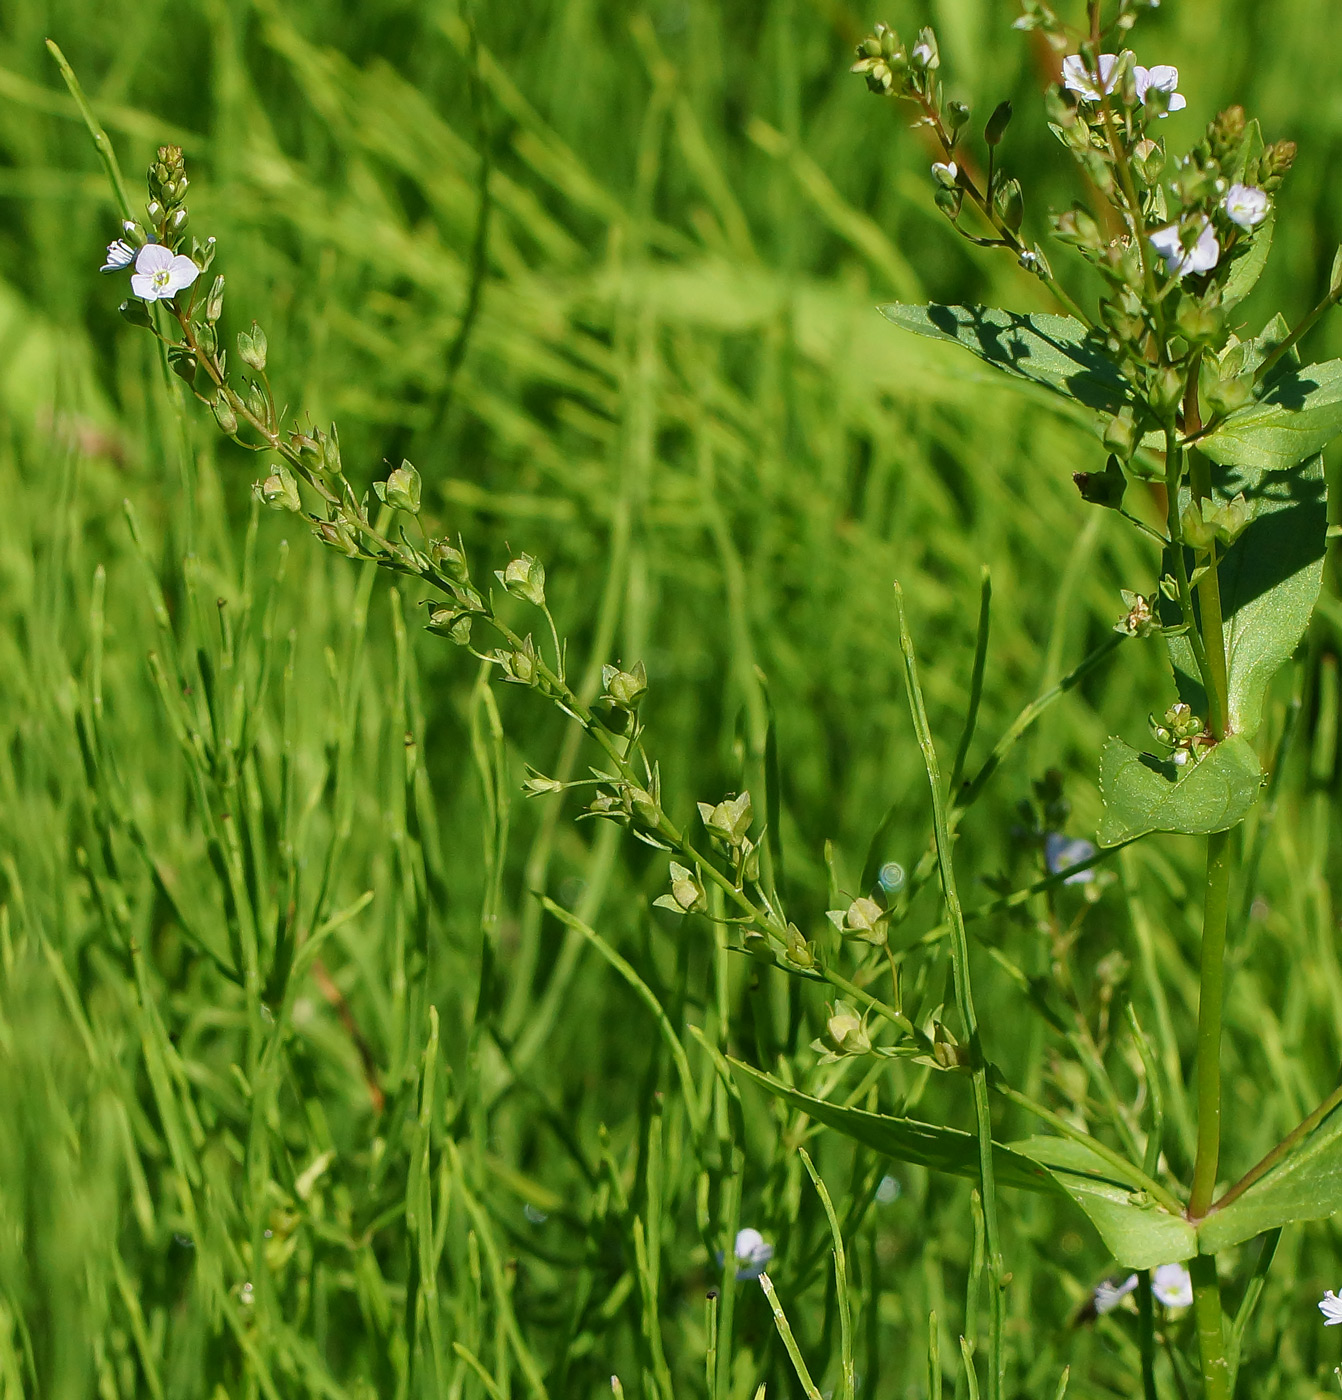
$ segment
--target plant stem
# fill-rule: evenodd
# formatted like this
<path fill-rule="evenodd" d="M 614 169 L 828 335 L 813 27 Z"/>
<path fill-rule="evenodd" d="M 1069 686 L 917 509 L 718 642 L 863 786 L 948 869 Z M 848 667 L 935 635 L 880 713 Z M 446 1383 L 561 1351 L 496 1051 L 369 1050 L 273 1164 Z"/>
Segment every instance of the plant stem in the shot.
<path fill-rule="evenodd" d="M 1201 956 L 1196 1081 L 1198 1109 L 1197 1146 L 1193 1181 L 1188 1210 L 1190 1219 L 1200 1219 L 1211 1205 L 1219 1159 L 1221 1107 L 1220 1054 L 1224 973 L 1225 938 L 1228 916 L 1231 832 L 1223 831 L 1208 836 L 1206 885 Z"/>
<path fill-rule="evenodd" d="M 1138 1273 L 1138 1300 L 1140 1352 L 1143 1389 L 1143 1400 L 1159 1400 L 1154 1371 L 1155 1351 L 1155 1321 L 1150 1271 L 1143 1271 Z"/>
<path fill-rule="evenodd" d="M 1214 739 L 1221 741 L 1228 731 L 1228 680 L 1222 607 L 1219 584 L 1217 548 L 1214 540 L 1210 546 L 1207 566 L 1198 584 L 1202 638 L 1211 685 L 1208 691 L 1209 719 Z M 1189 369 L 1182 424 L 1185 436 L 1196 436 L 1201 427 L 1198 393 L 1201 352 L 1194 356 Z M 1210 464 L 1202 454 L 1190 448 L 1187 452 L 1191 497 L 1196 506 L 1212 496 Z"/>
<path fill-rule="evenodd" d="M 1194 1290 L 1194 1311 L 1197 1329 L 1205 1400 L 1230 1400 L 1229 1365 L 1226 1353 L 1220 1294 L 1214 1255 L 1199 1255 L 1188 1262 Z"/>
<path fill-rule="evenodd" d="M 977 1024 L 970 973 L 968 942 L 955 878 L 952 843 L 938 760 L 918 677 L 916 657 L 899 584 L 894 587 L 910 707 L 931 790 L 935 843 L 951 934 L 951 954 L 957 1007 L 970 1051 L 989 1288 L 988 1400 L 1003 1400 L 1005 1376 L 1005 1287 L 1007 1279 L 998 1230 L 991 1117 L 988 1095 L 988 1076 Z"/>

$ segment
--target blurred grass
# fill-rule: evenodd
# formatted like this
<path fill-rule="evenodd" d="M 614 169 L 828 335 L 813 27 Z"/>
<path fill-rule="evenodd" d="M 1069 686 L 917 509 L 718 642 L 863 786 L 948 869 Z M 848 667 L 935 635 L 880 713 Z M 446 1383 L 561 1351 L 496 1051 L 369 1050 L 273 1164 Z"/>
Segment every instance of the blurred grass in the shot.
<path fill-rule="evenodd" d="M 418 605 L 294 536 L 294 520 L 248 515 L 255 464 L 177 414 L 149 348 L 114 312 L 122 291 L 95 276 L 116 213 L 42 41 L 57 38 L 84 81 L 126 167 L 145 165 L 156 143 L 181 141 L 197 232 L 216 234 L 234 329 L 257 315 L 281 400 L 337 419 L 347 464 L 411 458 L 425 475 L 427 513 L 500 566 L 508 543 L 546 560 L 552 603 L 590 691 L 604 660 L 644 658 L 653 687 L 648 713 L 673 809 L 749 785 L 762 805 L 767 706 L 778 716 L 782 834 L 793 917 L 854 892 L 872 834 L 894 805 L 880 855 L 911 867 L 929 834 L 922 761 L 911 738 L 892 612 L 898 576 L 918 636 L 931 719 L 944 750 L 960 732 L 983 564 L 995 587 L 989 676 L 976 755 L 1025 703 L 1100 643 L 1128 586 L 1150 589 L 1155 561 L 1119 521 L 1086 509 L 1069 474 L 1100 464 L 1093 438 L 939 347 L 901 337 L 871 309 L 875 301 L 940 297 L 1042 307 L 1040 285 L 1017 269 L 971 257 L 930 207 L 925 151 L 844 71 L 868 17 L 805 0 L 479 7 L 477 48 L 455 6 L 12 1 L 0 12 L 0 1395 L 597 1395 L 614 1370 L 632 1395 L 702 1394 L 705 1292 L 738 1222 L 776 1243 L 772 1275 L 815 1375 L 838 1375 L 837 1305 L 826 1262 L 830 1230 L 795 1152 L 799 1126 L 748 1095 L 737 1109 L 686 1026 L 768 1068 L 815 1033 L 823 1002 L 726 956 L 704 928 L 662 919 L 661 860 L 614 831 L 576 822 L 574 804 L 523 805 L 522 766 L 579 773 L 586 756 L 534 696 L 486 689 L 471 659 L 417 631 Z M 1258 902 L 1240 929 L 1230 1001 L 1228 1172 L 1247 1167 L 1331 1085 L 1342 1052 L 1342 971 L 1327 883 L 1336 849 L 1329 726 L 1314 723 L 1318 677 L 1332 675 L 1333 624 L 1321 621 L 1295 674 L 1282 677 L 1274 733 L 1293 690 L 1305 703 L 1275 822 L 1263 818 Z M 1247 313 L 1313 300 L 1330 262 L 1341 212 L 1338 12 L 1323 0 L 1169 0 L 1141 33 L 1141 54 L 1176 63 L 1191 107 L 1179 137 L 1233 99 L 1302 146 L 1270 268 Z M 1049 977 L 1075 917 L 1074 963 L 1112 1070 L 1131 1097 L 1142 1078 L 1131 1040 L 1102 1029 L 1129 991 L 1165 1069 L 1170 1161 L 1186 1164 L 1182 1088 L 1195 1000 L 1193 843 L 1137 849 L 1093 907 L 1070 897 L 977 927 L 1031 976 Z M 855 1298 L 860 1394 L 919 1394 L 929 1308 L 941 1317 L 943 1358 L 976 1331 L 960 1300 L 972 1239 L 967 1190 L 909 1168 L 894 1203 L 872 1204 L 886 1164 L 822 1136 L 809 1143 L 843 1221 Z M 1019 1201 L 1010 1213 L 1011 1319 L 1020 1395 L 1051 1393 L 1067 1360 L 1075 1397 L 1136 1393 L 1136 1345 L 1121 1316 L 1074 1329 L 1072 1315 L 1106 1265 L 1098 1244 L 1062 1206 Z M 1130 645 L 1045 718 L 965 824 L 960 857 L 967 889 L 1001 873 L 1021 886 L 1038 854 L 1011 836 L 1031 781 L 1056 766 L 1067 775 L 1074 831 L 1096 823 L 1095 753 L 1107 732 L 1141 733 L 1169 697 L 1155 649 Z M 939 0 L 947 79 L 980 111 L 1011 95 L 1018 113 L 1005 147 L 1042 233 L 1043 207 L 1072 198 L 1065 156 L 1040 121 L 1044 55 L 1014 40 L 996 0 Z M 1244 1389 L 1255 1396 L 1315 1396 L 1334 1359 L 1312 1308 L 1342 1264 L 1331 1224 L 1288 1230 L 1246 1344 Z M 1087 1114 L 1096 1091 L 994 961 L 982 958 L 979 995 L 989 1053 L 1064 1112 Z M 722 1306 L 721 1395 L 793 1394 L 764 1299 L 727 1281 Z M 665 1008 L 711 1111 L 706 1138 L 643 1001 L 534 894 L 542 891 L 618 949 Z M 968 1096 L 940 1078 L 893 1072 L 843 1089 L 965 1123 Z M 915 961 L 914 1001 L 945 1000 L 940 946 Z M 925 894 L 907 927 L 911 939 L 939 920 Z M 1342 353 L 1336 322 L 1315 334 L 1314 356 Z"/>

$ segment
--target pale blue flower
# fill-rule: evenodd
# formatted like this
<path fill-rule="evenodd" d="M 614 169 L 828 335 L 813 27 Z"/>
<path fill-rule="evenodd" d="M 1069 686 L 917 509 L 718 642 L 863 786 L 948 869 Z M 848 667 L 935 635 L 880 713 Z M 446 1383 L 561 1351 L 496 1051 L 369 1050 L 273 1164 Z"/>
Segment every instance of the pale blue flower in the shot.
<path fill-rule="evenodd" d="M 1096 848 L 1091 842 L 1083 838 L 1068 838 L 1060 833 L 1050 832 L 1045 839 L 1045 862 L 1050 874 L 1056 875 L 1095 856 Z M 1069 885 L 1089 882 L 1095 879 L 1094 869 L 1086 869 L 1067 876 L 1063 883 Z"/>

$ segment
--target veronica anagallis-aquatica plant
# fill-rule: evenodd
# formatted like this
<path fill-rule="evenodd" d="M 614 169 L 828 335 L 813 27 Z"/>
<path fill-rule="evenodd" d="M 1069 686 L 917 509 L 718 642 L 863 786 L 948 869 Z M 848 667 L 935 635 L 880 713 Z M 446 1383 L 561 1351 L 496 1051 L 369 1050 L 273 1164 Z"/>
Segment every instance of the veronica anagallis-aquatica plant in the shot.
<path fill-rule="evenodd" d="M 1075 474 L 1082 502 L 1119 513 L 1151 542 L 1154 588 L 1126 591 L 1114 634 L 1058 685 L 1026 706 L 977 771 L 966 769 L 981 691 L 989 602 L 986 583 L 967 721 L 948 773 L 933 743 L 902 598 L 895 594 L 912 717 L 930 788 L 934 827 L 925 853 L 908 874 L 869 855 L 861 893 L 809 933 L 790 918 L 777 876 L 777 793 L 767 791 L 763 824 L 748 791 L 701 803 L 689 821 L 668 810 L 642 712 L 649 681 L 642 663 L 606 665 L 600 696 L 588 704 L 570 682 L 540 560 L 521 552 L 490 577 L 477 576 L 460 540 L 423 529 L 420 476 L 408 461 L 364 492 L 346 476 L 336 432 L 282 413 L 269 386 L 267 336 L 255 321 L 224 351 L 224 277 L 212 274 L 217 244 L 190 237 L 183 152 L 165 145 L 150 169 L 144 214 L 132 212 L 109 144 L 67 71 L 123 205 L 124 224 L 102 270 L 132 277 L 122 315 L 157 338 L 167 366 L 211 413 L 224 436 L 266 460 L 254 492 L 269 507 L 303 516 L 319 544 L 417 581 L 428 592 L 426 626 L 571 716 L 598 750 L 589 777 L 577 783 L 533 773 L 525 787 L 537 797 L 581 788 L 588 816 L 617 823 L 668 856 L 667 909 L 717 922 L 743 953 L 787 975 L 827 985 L 833 999 L 815 1048 L 822 1062 L 899 1057 L 966 1080 L 975 1132 L 834 1103 L 739 1062 L 731 1069 L 814 1120 L 894 1158 L 974 1179 L 988 1309 L 986 1366 L 965 1349 L 973 1392 L 1001 1400 L 1007 1381 L 1005 1292 L 1011 1282 L 998 1221 L 999 1189 L 1062 1192 L 1084 1212 L 1129 1280 L 1096 1292 L 1096 1312 L 1138 1293 L 1144 1393 L 1156 1400 L 1154 1304 L 1192 1307 L 1204 1395 L 1223 1400 L 1233 1392 L 1243 1320 L 1225 1322 L 1216 1258 L 1235 1245 L 1342 1207 L 1342 1088 L 1329 1097 L 1245 1176 L 1220 1191 L 1222 1000 L 1234 833 L 1260 798 L 1266 779 L 1258 741 L 1268 684 L 1301 642 L 1321 586 L 1327 532 L 1322 449 L 1342 428 L 1342 361 L 1304 366 L 1300 340 L 1342 293 L 1342 257 L 1323 301 L 1294 328 L 1277 315 L 1254 334 L 1236 315 L 1267 261 L 1293 143 L 1268 143 L 1239 106 L 1221 112 L 1183 154 L 1172 151 L 1185 103 L 1174 67 L 1141 65 L 1128 45 L 1136 20 L 1158 0 L 1120 0 L 1109 19 L 1089 0 L 1084 29 L 1071 29 L 1044 0 L 1025 0 L 1015 28 L 1040 33 L 1058 57 L 1058 79 L 1044 97 L 1048 125 L 1086 178 L 1092 201 L 1049 216 L 1053 239 L 1086 260 L 1100 282 L 1097 310 L 1090 315 L 1059 285 L 1043 247 L 1028 235 L 1024 191 L 1000 161 L 1013 111 L 1003 102 L 988 116 L 977 151 L 970 109 L 944 95 L 937 35 L 925 27 L 909 43 L 885 25 L 861 42 L 854 67 L 874 93 L 909 110 L 934 148 L 932 198 L 957 230 L 985 252 L 1013 257 L 1052 292 L 1064 315 L 944 305 L 882 307 L 903 331 L 954 343 L 1006 374 L 1069 400 L 1092 418 L 1107 461 Z M 1144 1051 L 1151 1091 L 1146 1125 L 1114 1107 L 1115 1146 L 1012 1086 L 987 1056 L 975 1016 L 967 926 L 954 869 L 956 831 L 1012 747 L 1044 710 L 1124 647 L 1146 642 L 1167 648 L 1172 686 L 1151 717 L 1148 749 L 1111 737 L 1098 759 L 1104 811 L 1095 846 L 1051 835 L 1045 878 L 986 907 L 999 910 L 1086 875 L 1117 848 L 1167 832 L 1206 838 L 1196 1064 L 1196 1152 L 1189 1180 L 1177 1180 L 1162 1152 L 1163 1120 L 1153 1059 Z M 939 880 L 953 971 L 954 1012 L 911 1013 L 901 991 L 914 940 L 891 941 L 919 889 Z M 992 1099 L 1005 1100 L 1042 1123 L 1040 1134 L 1008 1144 L 993 1139 Z M 521 634 L 495 608 L 501 593 L 535 609 L 537 630 Z M 1163 525 L 1140 519 L 1139 496 L 1163 502 Z"/>

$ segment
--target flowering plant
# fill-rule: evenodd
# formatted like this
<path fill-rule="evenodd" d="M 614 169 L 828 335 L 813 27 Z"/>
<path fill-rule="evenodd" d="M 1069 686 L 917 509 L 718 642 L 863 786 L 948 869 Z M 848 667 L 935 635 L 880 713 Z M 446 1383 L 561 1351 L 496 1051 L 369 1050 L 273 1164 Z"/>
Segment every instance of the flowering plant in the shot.
<path fill-rule="evenodd" d="M 969 155 L 970 109 L 944 95 L 938 37 L 925 27 L 910 46 L 883 25 L 861 43 L 855 68 L 881 97 L 911 104 L 934 144 L 933 200 L 974 246 L 1006 253 L 1042 281 L 1065 315 L 940 305 L 883 307 L 896 327 L 958 345 L 1011 377 L 1066 399 L 1093 417 L 1104 460 L 1075 473 L 1082 501 L 1120 514 L 1161 550 L 1145 591 L 1126 590 L 1114 634 L 1051 694 L 1027 708 L 977 771 L 967 770 L 978 699 L 945 779 L 923 703 L 916 651 L 896 594 L 910 705 L 933 805 L 932 839 L 911 872 L 877 863 L 815 928 L 790 913 L 778 866 L 776 793 L 765 793 L 763 824 L 749 791 L 697 803 L 697 824 L 669 811 L 643 713 L 649 678 L 641 662 L 605 665 L 599 698 L 589 705 L 570 684 L 540 560 L 521 552 L 490 577 L 474 573 L 461 540 L 426 529 L 421 477 L 406 461 L 366 491 L 345 473 L 337 432 L 287 415 L 268 381 L 269 341 L 257 321 L 236 335 L 233 362 L 223 348 L 224 277 L 204 285 L 216 244 L 187 241 L 187 179 L 181 150 L 165 145 L 150 170 L 144 220 L 127 219 L 103 266 L 112 274 L 134 269 L 122 315 L 158 338 L 169 366 L 233 442 L 266 460 L 254 493 L 268 507 L 302 516 L 321 545 L 412 579 L 426 591 L 426 627 L 573 718 L 598 751 L 590 777 L 576 782 L 533 773 L 525 787 L 536 797 L 584 788 L 588 818 L 616 823 L 668 857 L 669 892 L 656 901 L 674 917 L 706 917 L 763 969 L 824 986 L 830 1001 L 813 1064 L 899 1057 L 967 1083 L 975 1133 L 850 1106 L 743 1063 L 730 1068 L 811 1119 L 909 1162 L 975 1179 L 990 1303 L 986 1395 L 1002 1400 L 1008 1370 L 1004 1296 L 1010 1280 L 998 1226 L 998 1186 L 1065 1195 L 1086 1215 L 1130 1280 L 1095 1296 L 1100 1310 L 1137 1291 L 1147 1400 L 1154 1400 L 1152 1297 L 1170 1309 L 1192 1305 L 1206 1395 L 1229 1396 L 1238 1359 L 1223 1325 L 1216 1257 L 1239 1243 L 1342 1207 L 1335 1171 L 1342 1149 L 1334 1094 L 1253 1169 L 1219 1195 L 1221 999 L 1234 831 L 1259 801 L 1266 773 L 1256 743 L 1269 683 L 1303 637 L 1321 584 L 1325 531 L 1321 450 L 1342 428 L 1342 365 L 1302 366 L 1297 343 L 1342 292 L 1342 267 L 1320 306 L 1293 329 L 1277 317 L 1253 335 L 1235 316 L 1269 257 L 1279 193 L 1296 153 L 1289 142 L 1268 143 L 1240 108 L 1229 108 L 1177 159 L 1166 148 L 1186 103 L 1171 65 L 1141 66 L 1126 41 L 1148 0 L 1122 0 L 1107 27 L 1094 0 L 1085 32 L 1071 32 L 1043 0 L 1027 0 L 1018 27 L 1042 32 L 1063 59 L 1045 101 L 1049 125 L 1096 195 L 1048 219 L 1054 239 L 1077 253 L 1101 281 L 1095 313 L 1085 311 L 1059 281 L 1041 243 L 1027 234 L 1025 190 L 998 160 L 1014 113 L 1002 102 L 983 125 L 986 162 Z M 1105 814 L 1095 843 L 1065 835 L 1066 804 L 1046 780 L 1031 816 L 1043 867 L 1030 889 L 1002 894 L 1002 907 L 1066 885 L 1087 900 L 1102 884 L 1093 869 L 1116 849 L 1159 832 L 1207 839 L 1197 1065 L 1198 1138 L 1190 1180 L 1180 1180 L 1163 1154 L 1163 1120 L 1154 1087 L 1146 1123 L 1114 1101 L 1110 1136 L 1052 1110 L 1009 1082 L 987 1056 L 975 1012 L 966 922 L 954 871 L 957 828 L 1011 747 L 1051 702 L 1123 647 L 1159 637 L 1167 648 L 1174 694 L 1152 699 L 1150 752 L 1115 736 L 1098 759 Z M 954 1008 L 906 1005 L 903 984 L 911 948 L 891 945 L 918 892 L 939 879 L 954 975 Z M 993 1136 L 992 1095 L 1046 1124 L 1050 1132 L 1005 1145 Z M 742 1230 L 730 1254 L 742 1276 L 764 1279 L 773 1246 Z M 1108 1084 L 1082 1016 L 1067 1039 L 1088 1071 Z M 536 633 L 517 631 L 498 606 L 506 596 L 536 611 Z M 1065 1018 L 1019 973 L 1056 1024 Z M 979 655 L 986 646 L 989 593 L 985 587 Z M 546 899 L 546 909 L 572 928 L 574 916 Z"/>

